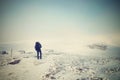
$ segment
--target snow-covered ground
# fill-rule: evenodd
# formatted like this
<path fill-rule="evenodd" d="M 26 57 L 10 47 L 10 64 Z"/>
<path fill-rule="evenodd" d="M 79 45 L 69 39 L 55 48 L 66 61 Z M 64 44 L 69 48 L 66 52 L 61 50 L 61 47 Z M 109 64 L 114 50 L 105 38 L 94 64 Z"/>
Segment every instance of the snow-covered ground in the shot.
<path fill-rule="evenodd" d="M 7 50 L 8 54 L 0 54 L 0 80 L 120 80 L 120 56 L 116 56 L 108 55 L 104 54 L 107 52 L 108 53 L 106 49 L 106 51 L 100 50 L 96 50 L 100 48 L 100 46 L 96 46 L 97 49 L 91 49 L 88 47 L 87 47 L 83 50 L 87 49 L 86 51 L 82 51 L 79 53 L 73 54 L 71 51 L 71 53 L 62 51 L 58 51 L 51 49 L 44 49 L 43 52 L 43 59 L 39 60 L 37 60 L 36 56 L 36 52 L 32 51 L 18 50 Z M 13 62 L 16 60 L 20 60 L 20 62 L 16 64 L 10 64 L 8 63 Z M 86 53 L 88 54 L 85 54 Z"/>

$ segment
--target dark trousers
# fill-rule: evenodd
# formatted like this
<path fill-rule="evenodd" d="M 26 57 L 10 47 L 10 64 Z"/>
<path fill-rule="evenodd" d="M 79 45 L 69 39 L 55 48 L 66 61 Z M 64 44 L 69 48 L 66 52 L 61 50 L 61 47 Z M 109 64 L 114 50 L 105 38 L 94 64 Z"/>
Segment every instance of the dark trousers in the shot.
<path fill-rule="evenodd" d="M 37 51 L 37 59 L 42 59 L 42 54 L 41 50 L 39 51 Z M 39 57 L 39 55 L 40 55 L 40 56 Z"/>

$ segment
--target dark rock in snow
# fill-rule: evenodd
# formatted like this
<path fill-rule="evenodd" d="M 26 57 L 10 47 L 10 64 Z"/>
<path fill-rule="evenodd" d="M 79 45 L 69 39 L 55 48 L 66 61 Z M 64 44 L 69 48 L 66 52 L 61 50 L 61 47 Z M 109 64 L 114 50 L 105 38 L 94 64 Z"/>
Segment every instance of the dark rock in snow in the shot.
<path fill-rule="evenodd" d="M 9 53 L 5 51 L 0 51 L 0 54 L 4 54 L 2 55 L 7 54 Z"/>
<path fill-rule="evenodd" d="M 103 80 L 103 78 L 99 77 L 95 77 L 91 78 L 91 80 Z"/>
<path fill-rule="evenodd" d="M 91 44 L 93 45 L 89 45 L 87 46 L 91 49 L 95 49 L 106 50 L 107 49 L 107 45 L 103 44 Z"/>
<path fill-rule="evenodd" d="M 9 73 L 8 76 L 10 76 L 14 74 L 15 73 Z"/>
<path fill-rule="evenodd" d="M 51 74 L 49 73 L 50 74 L 46 74 L 45 77 L 48 78 L 49 78 Z"/>
<path fill-rule="evenodd" d="M 13 65 L 17 64 L 22 60 L 15 60 L 9 63 L 9 64 Z"/>
<path fill-rule="evenodd" d="M 56 78 L 52 76 L 51 79 L 56 79 Z"/>

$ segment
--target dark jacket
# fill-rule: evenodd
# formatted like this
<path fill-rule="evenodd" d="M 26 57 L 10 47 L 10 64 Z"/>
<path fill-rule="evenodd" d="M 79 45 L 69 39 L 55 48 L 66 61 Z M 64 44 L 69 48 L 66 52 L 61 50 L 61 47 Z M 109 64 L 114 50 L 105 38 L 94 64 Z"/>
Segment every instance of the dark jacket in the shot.
<path fill-rule="evenodd" d="M 42 47 L 40 43 L 38 42 L 36 42 L 35 45 L 35 49 L 36 51 L 40 51 Z"/>

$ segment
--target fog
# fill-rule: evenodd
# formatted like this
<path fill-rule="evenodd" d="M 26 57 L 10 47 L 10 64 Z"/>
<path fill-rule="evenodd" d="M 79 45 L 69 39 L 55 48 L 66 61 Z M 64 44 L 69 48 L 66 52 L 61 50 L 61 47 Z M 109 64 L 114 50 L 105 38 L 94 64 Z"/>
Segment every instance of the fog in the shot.
<path fill-rule="evenodd" d="M 39 0 L 41 1 L 29 1 L 25 0 L 27 1 L 0 1 L 1 4 L 0 7 L 1 12 L 0 17 L 0 44 L 21 44 L 21 46 L 25 47 L 26 45 L 32 50 L 34 50 L 34 43 L 37 41 L 41 42 L 43 46 L 43 48 L 50 48 L 62 51 L 70 51 L 68 52 L 75 51 L 81 51 L 79 50 L 85 51 L 84 47 L 90 44 L 97 43 L 103 43 L 107 45 L 116 46 L 120 46 L 120 40 L 119 36 L 120 34 L 119 29 L 120 31 L 119 24 L 120 26 L 119 19 L 119 14 L 120 10 L 118 9 L 119 7 L 119 2 L 115 1 L 87 1 L 79 0 L 71 1 L 73 0 L 60 1 L 50 0 L 52 1 L 47 0 L 45 1 Z"/>

